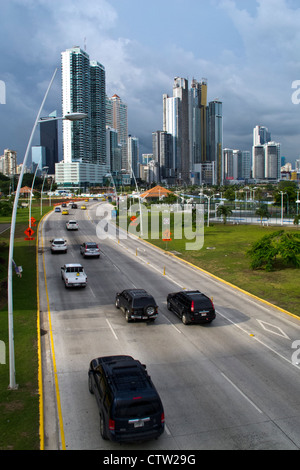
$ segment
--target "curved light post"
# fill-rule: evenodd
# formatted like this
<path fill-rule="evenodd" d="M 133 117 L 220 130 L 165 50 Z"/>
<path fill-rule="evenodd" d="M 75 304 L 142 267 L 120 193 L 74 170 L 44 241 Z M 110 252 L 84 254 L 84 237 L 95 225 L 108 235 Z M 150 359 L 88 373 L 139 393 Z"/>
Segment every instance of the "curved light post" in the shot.
<path fill-rule="evenodd" d="M 44 185 L 47 174 L 49 168 L 50 167 L 46 166 L 41 169 L 46 171 L 45 172 L 41 191 L 40 210 L 40 214 L 42 217 L 42 201 Z"/>
<path fill-rule="evenodd" d="M 14 201 L 11 222 L 10 237 L 8 263 L 8 278 L 7 282 L 8 286 L 8 319 L 9 353 L 9 389 L 17 389 L 18 385 L 16 384 L 15 371 L 14 337 L 13 328 L 13 291 L 12 287 L 13 267 L 13 260 L 14 240 L 16 220 L 17 210 L 21 186 L 30 148 L 36 128 L 39 122 L 44 121 L 43 119 L 40 121 L 40 116 L 50 89 L 54 80 L 57 70 L 56 69 L 51 79 L 37 115 L 27 146 L 18 183 Z M 65 119 L 74 120 L 86 118 L 86 114 L 82 113 L 68 113 L 64 118 L 50 118 L 45 120 Z"/>
<path fill-rule="evenodd" d="M 136 190 L 138 194 L 139 203 L 140 219 L 140 227 L 141 237 L 143 237 L 143 228 L 142 213 L 141 202 L 140 198 L 140 194 L 137 183 L 135 175 L 131 165 L 130 162 L 128 162 L 130 167 L 131 172 L 133 176 L 135 182 Z"/>
<path fill-rule="evenodd" d="M 208 211 L 207 226 L 209 226 L 210 214 L 210 200 L 213 196 L 214 195 L 209 196 L 201 192 L 199 193 L 200 199 L 202 196 L 207 198 L 208 200 Z"/>

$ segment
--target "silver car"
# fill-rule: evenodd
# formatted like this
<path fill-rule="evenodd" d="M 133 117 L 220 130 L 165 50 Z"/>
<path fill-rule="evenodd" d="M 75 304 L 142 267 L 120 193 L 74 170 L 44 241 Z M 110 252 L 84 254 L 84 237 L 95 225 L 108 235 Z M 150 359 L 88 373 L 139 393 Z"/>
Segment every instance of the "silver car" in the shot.
<path fill-rule="evenodd" d="M 66 229 L 69 230 L 78 230 L 78 224 L 76 220 L 69 220 L 66 224 Z"/>
<path fill-rule="evenodd" d="M 100 257 L 100 250 L 98 244 L 94 242 L 84 242 L 80 247 L 81 256 L 82 255 L 85 257 Z"/>
<path fill-rule="evenodd" d="M 67 247 L 66 240 L 62 238 L 56 238 L 52 240 L 51 241 L 51 250 L 52 254 L 61 252 L 66 253 L 67 253 Z"/>

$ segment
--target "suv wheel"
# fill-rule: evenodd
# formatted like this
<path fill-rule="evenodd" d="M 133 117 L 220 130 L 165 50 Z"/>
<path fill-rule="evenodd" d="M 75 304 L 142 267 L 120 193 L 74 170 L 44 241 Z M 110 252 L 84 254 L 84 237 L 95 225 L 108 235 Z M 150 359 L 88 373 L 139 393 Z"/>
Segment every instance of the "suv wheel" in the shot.
<path fill-rule="evenodd" d="M 105 440 L 107 440 L 108 439 L 107 434 L 105 427 L 105 421 L 102 413 L 100 413 L 100 431 L 101 437 Z"/>
<path fill-rule="evenodd" d="M 169 301 L 167 301 L 167 309 L 170 310 L 171 310 L 171 305 Z"/>
<path fill-rule="evenodd" d="M 144 311 L 146 315 L 150 316 L 154 314 L 155 312 L 155 307 L 152 306 L 152 305 L 148 305 L 150 306 L 145 307 Z"/>
<path fill-rule="evenodd" d="M 93 390 L 92 385 L 91 375 L 89 375 L 88 380 L 88 384 L 89 392 L 92 394 L 94 394 Z"/>
<path fill-rule="evenodd" d="M 115 305 L 117 309 L 121 308 L 119 306 L 119 299 L 116 299 Z"/>
<path fill-rule="evenodd" d="M 182 317 L 182 321 L 184 325 L 187 325 L 189 323 L 185 314 L 183 314 Z"/>

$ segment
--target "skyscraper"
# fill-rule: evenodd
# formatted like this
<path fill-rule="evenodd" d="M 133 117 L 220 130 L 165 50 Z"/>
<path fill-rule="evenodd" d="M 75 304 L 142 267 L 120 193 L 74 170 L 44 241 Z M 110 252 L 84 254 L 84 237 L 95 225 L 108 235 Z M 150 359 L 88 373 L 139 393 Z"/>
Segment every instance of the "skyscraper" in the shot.
<path fill-rule="evenodd" d="M 63 120 L 63 162 L 56 165 L 57 183 L 81 184 L 81 177 L 85 186 L 92 184 L 101 184 L 104 176 L 109 170 L 106 152 L 106 114 L 105 91 L 105 68 L 98 62 L 90 60 L 88 54 L 79 47 L 74 47 L 62 52 L 62 109 L 63 115 L 74 112 L 86 113 L 87 117 L 80 121 Z"/>
<path fill-rule="evenodd" d="M 163 130 L 169 133 L 173 136 L 173 166 L 178 182 L 188 182 L 190 177 L 190 161 L 189 138 L 189 103 L 188 82 L 185 78 L 175 77 L 173 85 L 173 97 L 170 98 L 167 94 L 163 95 Z"/>
<path fill-rule="evenodd" d="M 139 169 L 138 165 L 139 161 L 139 139 L 130 135 L 128 137 L 128 146 L 127 144 L 128 152 L 128 166 L 130 173 L 133 172 L 132 178 L 137 178 L 139 174 Z"/>
<path fill-rule="evenodd" d="M 266 127 L 258 125 L 253 129 L 253 146 L 258 145 L 263 145 L 268 142 L 271 141 L 271 134 Z"/>
<path fill-rule="evenodd" d="M 88 54 L 77 46 L 62 53 L 62 107 L 63 115 L 73 112 L 81 112 L 87 114 L 87 118 L 81 121 L 72 122 L 67 120 L 63 121 L 63 140 L 64 162 L 70 162 L 79 161 L 89 163 L 105 163 L 106 157 L 106 138 L 105 115 L 105 69 L 101 64 L 95 61 L 90 61 Z"/>
<path fill-rule="evenodd" d="M 264 144 L 265 158 L 265 179 L 279 180 L 281 175 L 280 166 L 280 144 L 272 141 L 273 142 L 268 142 Z"/>
<path fill-rule="evenodd" d="M 128 153 L 127 148 L 128 140 L 128 125 L 127 106 L 116 93 L 110 98 L 107 97 L 106 102 L 106 124 L 110 127 L 114 129 L 118 132 L 118 142 L 121 146 L 122 158 L 122 169 L 130 170 L 128 163 Z"/>
<path fill-rule="evenodd" d="M 55 172 L 55 165 L 58 161 L 58 137 L 57 120 L 53 119 L 53 121 L 46 121 L 40 123 L 40 146 L 45 148 L 45 161 L 41 163 L 41 166 L 47 165 L 48 169 L 48 174 L 52 176 Z M 49 115 L 49 117 L 56 118 L 57 114 L 56 111 Z"/>
<path fill-rule="evenodd" d="M 217 184 L 221 184 L 223 183 L 222 179 L 224 174 L 223 170 L 222 147 L 223 149 L 223 128 L 222 107 L 222 103 L 218 100 L 214 100 L 209 103 L 208 116 L 208 125 L 209 131 L 208 135 L 209 143 L 209 161 L 215 163 L 215 175 Z"/>
<path fill-rule="evenodd" d="M 168 183 L 174 183 L 174 173 L 172 165 L 172 145 L 173 139 L 172 135 L 164 131 L 157 131 L 152 133 L 152 137 L 153 157 L 154 161 L 157 162 L 159 169 L 159 181 L 165 181 Z"/>

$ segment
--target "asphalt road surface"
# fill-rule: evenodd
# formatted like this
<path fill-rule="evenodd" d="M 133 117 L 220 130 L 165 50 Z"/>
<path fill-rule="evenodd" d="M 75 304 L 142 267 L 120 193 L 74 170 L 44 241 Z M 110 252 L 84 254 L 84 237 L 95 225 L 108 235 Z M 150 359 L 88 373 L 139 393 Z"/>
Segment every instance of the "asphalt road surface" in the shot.
<path fill-rule="evenodd" d="M 228 449 L 237 450 L 262 449 L 271 450 L 300 448 L 300 364 L 300 321 L 257 299 L 238 290 L 158 249 L 135 238 L 115 239 L 113 225 L 109 224 L 105 239 L 100 241 L 95 230 L 100 221 L 97 209 L 99 202 L 87 203 L 87 210 L 70 210 L 70 216 L 52 212 L 40 226 L 39 265 L 44 401 L 45 449 L 110 450 L 176 450 Z M 99 415 L 95 397 L 88 392 L 88 368 L 90 360 L 97 356 L 127 354 L 145 363 L 164 405 L 166 424 L 165 432 L 159 439 L 139 444 L 119 444 L 102 440 L 99 430 Z M 184 289 L 198 289 L 213 298 L 217 317 L 210 325 L 184 325 L 166 306 L 166 294 Z M 154 296 L 159 306 L 159 316 L 154 323 L 127 323 L 121 311 L 115 308 L 115 294 L 125 288 L 144 288 Z M 81 262 L 87 272 L 88 284 L 85 289 L 65 289 L 60 273 L 60 267 L 66 262 Z M 101 248 L 101 259 L 82 259 L 79 248 L 83 241 L 98 241 Z M 51 255 L 49 239 L 63 236 L 68 240 L 68 253 Z M 79 224 L 79 231 L 68 232 L 65 227 L 66 220 L 76 218 Z"/>

